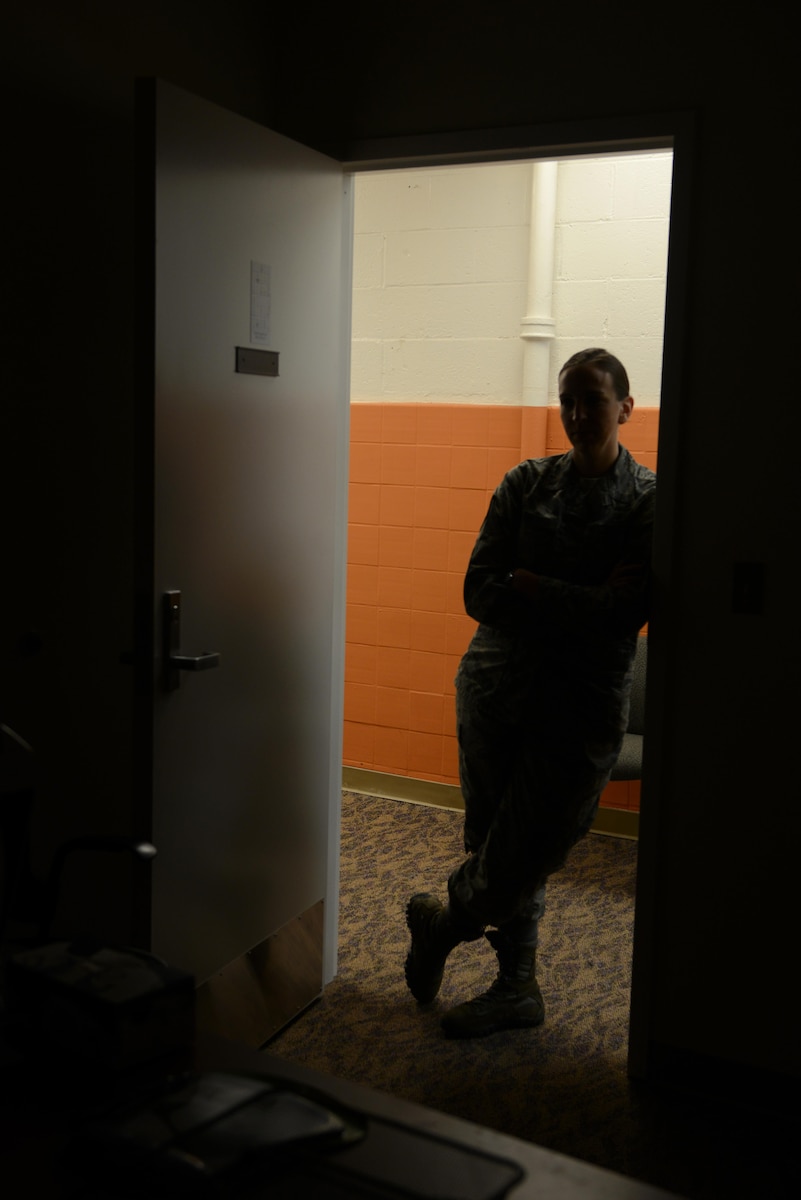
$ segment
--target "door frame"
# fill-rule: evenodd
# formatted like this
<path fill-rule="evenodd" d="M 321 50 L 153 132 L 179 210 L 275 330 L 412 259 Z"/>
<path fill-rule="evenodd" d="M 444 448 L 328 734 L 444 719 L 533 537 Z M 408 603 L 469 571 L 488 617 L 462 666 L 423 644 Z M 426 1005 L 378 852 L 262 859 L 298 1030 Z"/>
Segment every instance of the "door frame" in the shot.
<path fill-rule="evenodd" d="M 659 841 L 660 809 L 671 784 L 669 751 L 676 719 L 667 697 L 674 692 L 663 632 L 671 621 L 670 586 L 677 554 L 676 511 L 679 493 L 679 473 L 687 349 L 687 319 L 689 290 L 693 172 L 696 137 L 695 114 L 689 110 L 497 129 L 458 131 L 355 141 L 347 145 L 342 167 L 352 174 L 383 170 L 559 158 L 583 157 L 667 149 L 674 154 L 670 213 L 659 433 L 659 486 L 652 555 L 654 598 L 649 626 L 648 699 L 639 834 L 628 1058 L 628 1072 L 634 1079 L 648 1077 L 651 1020 L 651 982 L 654 972 L 653 939 L 660 882 Z"/>

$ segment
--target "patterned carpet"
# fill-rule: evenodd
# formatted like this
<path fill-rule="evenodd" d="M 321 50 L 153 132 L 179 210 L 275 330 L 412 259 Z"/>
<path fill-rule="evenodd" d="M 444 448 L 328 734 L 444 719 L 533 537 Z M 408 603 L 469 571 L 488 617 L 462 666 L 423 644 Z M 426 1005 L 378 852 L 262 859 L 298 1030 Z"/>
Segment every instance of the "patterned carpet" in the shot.
<path fill-rule="evenodd" d="M 496 960 L 486 940 L 459 946 L 450 959 L 440 996 L 431 1007 L 420 1009 L 406 990 L 402 965 L 409 944 L 404 915 L 406 899 L 415 891 L 430 890 L 444 899 L 447 875 L 462 856 L 461 815 L 453 811 L 348 793 L 343 796 L 339 973 L 319 1002 L 269 1044 L 270 1052 L 293 1062 L 396 1095 L 655 1184 L 697 1200 L 740 1196 L 789 1197 L 782 1164 L 762 1165 L 756 1192 L 750 1184 L 751 1161 L 731 1113 L 714 1112 L 683 1097 L 668 1107 L 641 1096 L 626 1074 L 629 996 L 637 843 L 592 833 L 574 849 L 566 867 L 551 879 L 538 959 L 538 976 L 546 1003 L 546 1025 L 534 1030 L 512 1031 L 477 1040 L 449 1042 L 440 1032 L 439 1017 L 447 1008 L 483 990 L 494 979 Z M 751 1115 L 743 1121 L 752 1141 L 755 1127 Z"/>

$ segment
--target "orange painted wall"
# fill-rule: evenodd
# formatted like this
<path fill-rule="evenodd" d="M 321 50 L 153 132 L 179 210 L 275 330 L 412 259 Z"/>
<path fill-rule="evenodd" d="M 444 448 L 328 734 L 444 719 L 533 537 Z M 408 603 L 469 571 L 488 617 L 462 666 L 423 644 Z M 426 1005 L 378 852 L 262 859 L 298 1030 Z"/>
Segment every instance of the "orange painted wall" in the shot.
<path fill-rule="evenodd" d="M 462 594 L 464 572 L 491 495 L 504 473 L 522 459 L 560 452 L 568 447 L 556 407 L 540 408 L 358 402 L 351 405 L 350 474 L 343 765 L 385 773 L 458 785 L 453 678 L 476 624 L 464 612 Z M 655 470 L 659 409 L 635 409 L 623 440 L 635 458 Z M 614 783 L 604 792 L 603 806 L 639 810 L 639 783 Z"/>

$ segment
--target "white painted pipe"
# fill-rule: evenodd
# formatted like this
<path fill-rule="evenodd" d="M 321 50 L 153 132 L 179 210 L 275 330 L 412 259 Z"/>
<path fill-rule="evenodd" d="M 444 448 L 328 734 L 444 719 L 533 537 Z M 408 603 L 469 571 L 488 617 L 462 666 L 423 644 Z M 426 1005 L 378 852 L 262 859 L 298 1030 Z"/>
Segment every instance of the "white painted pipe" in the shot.
<path fill-rule="evenodd" d="M 555 323 L 552 315 L 557 177 L 558 164 L 554 161 L 539 161 L 532 165 L 531 219 L 530 224 L 527 311 L 521 322 L 520 335 L 524 340 L 522 404 L 532 406 L 546 406 L 549 402 L 549 389 L 551 345 L 555 335 Z"/>

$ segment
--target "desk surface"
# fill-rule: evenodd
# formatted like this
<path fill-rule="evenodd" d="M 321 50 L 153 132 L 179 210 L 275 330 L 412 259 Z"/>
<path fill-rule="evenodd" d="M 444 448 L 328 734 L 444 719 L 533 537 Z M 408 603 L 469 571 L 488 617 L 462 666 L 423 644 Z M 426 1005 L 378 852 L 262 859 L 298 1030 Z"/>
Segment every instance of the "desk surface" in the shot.
<path fill-rule="evenodd" d="M 678 1200 L 672 1193 L 471 1123 L 371 1089 L 303 1068 L 263 1051 L 207 1035 L 200 1035 L 194 1054 L 194 1068 L 200 1072 L 243 1073 L 313 1091 L 377 1123 L 399 1126 L 422 1139 L 437 1139 L 471 1152 L 514 1163 L 524 1174 L 506 1193 L 511 1200 Z M 46 1078 L 42 1074 L 24 1100 L 3 1093 L 0 1108 L 1 1137 L 0 1178 L 3 1182 L 3 1196 L 12 1199 L 34 1196 L 39 1200 L 71 1200 L 79 1193 L 67 1186 L 59 1168 L 60 1156 L 82 1116 L 68 1105 L 70 1086 L 68 1081 L 59 1099 L 47 1093 Z M 47 1097 L 41 1106 L 31 1102 L 31 1094 Z M 319 1195 L 313 1185 L 307 1196 L 312 1200 Z M 388 1177 L 392 1177 L 390 1149 Z M 409 1154 L 409 1138 L 404 1143 Z"/>

